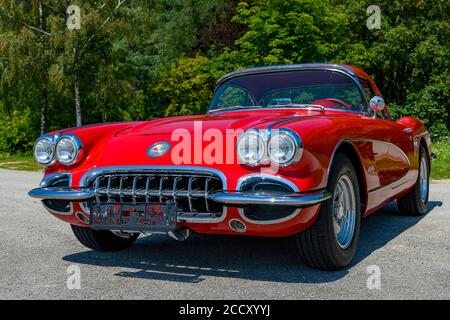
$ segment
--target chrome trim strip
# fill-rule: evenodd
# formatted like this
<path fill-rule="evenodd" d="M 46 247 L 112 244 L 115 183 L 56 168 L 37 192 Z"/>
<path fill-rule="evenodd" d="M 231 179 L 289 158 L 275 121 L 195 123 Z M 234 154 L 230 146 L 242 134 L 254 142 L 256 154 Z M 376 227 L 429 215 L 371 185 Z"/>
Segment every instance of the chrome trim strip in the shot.
<path fill-rule="evenodd" d="M 255 106 L 256 107 L 252 107 L 236 110 L 227 110 L 227 108 L 223 108 L 223 110 L 219 111 L 217 110 L 219 109 L 214 109 L 207 112 L 208 115 L 216 115 L 225 113 L 230 112 L 246 112 L 256 110 L 284 110 L 282 111 L 291 110 L 308 110 L 308 108 L 292 107 L 282 107 L 284 106 L 276 107 L 265 107 L 263 108 Z M 334 108 L 324 107 L 323 111 L 333 111 L 345 113 L 350 113 L 367 116 L 371 116 L 371 114 L 367 112 L 350 110 L 338 109 Z M 309 118 L 323 116 L 321 115 L 313 115 L 315 116 L 310 115 Z"/>
<path fill-rule="evenodd" d="M 68 216 L 72 215 L 74 211 L 73 207 L 73 203 L 69 201 L 70 209 L 68 212 L 56 211 L 50 208 L 42 201 L 42 204 L 46 210 L 53 214 L 57 215 L 61 215 Z"/>
<path fill-rule="evenodd" d="M 257 205 L 275 205 L 299 207 L 306 207 L 315 205 L 327 200 L 333 195 L 327 191 L 323 191 L 318 193 L 296 193 L 281 195 L 277 193 L 272 194 L 266 193 L 231 192 L 221 192 L 212 194 L 208 197 L 213 201 L 223 204 L 230 205 L 246 205 L 250 204 Z"/>
<path fill-rule="evenodd" d="M 288 221 L 296 217 L 302 210 L 302 208 L 299 208 L 294 211 L 291 215 L 281 218 L 272 220 L 257 220 L 251 219 L 244 215 L 243 213 L 243 209 L 239 208 L 238 210 L 240 215 L 243 220 L 249 223 L 260 225 L 269 225 L 276 224 Z"/>
<path fill-rule="evenodd" d="M 300 190 L 294 183 L 289 180 L 286 179 L 279 176 L 268 174 L 249 174 L 244 176 L 243 176 L 239 179 L 237 184 L 236 186 L 236 190 L 240 191 L 243 184 L 248 180 L 252 178 L 262 178 L 262 180 L 267 179 L 271 179 L 281 183 L 285 184 L 294 190 L 294 192 L 300 192 Z"/>
<path fill-rule="evenodd" d="M 69 186 L 73 185 L 72 184 L 72 177 L 71 173 L 63 172 L 59 173 L 51 174 L 44 176 L 39 185 L 41 187 L 46 187 L 50 186 L 55 183 L 66 178 L 66 176 L 69 180 Z"/>

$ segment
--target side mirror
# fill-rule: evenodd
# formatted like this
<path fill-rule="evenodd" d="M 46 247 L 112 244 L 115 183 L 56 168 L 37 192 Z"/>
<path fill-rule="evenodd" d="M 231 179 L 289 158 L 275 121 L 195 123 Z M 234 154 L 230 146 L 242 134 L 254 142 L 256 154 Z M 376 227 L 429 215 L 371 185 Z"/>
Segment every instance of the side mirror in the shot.
<path fill-rule="evenodd" d="M 382 112 L 385 108 L 385 103 L 382 97 L 376 96 L 374 96 L 370 101 L 370 105 L 371 109 L 374 113 L 375 114 Z"/>

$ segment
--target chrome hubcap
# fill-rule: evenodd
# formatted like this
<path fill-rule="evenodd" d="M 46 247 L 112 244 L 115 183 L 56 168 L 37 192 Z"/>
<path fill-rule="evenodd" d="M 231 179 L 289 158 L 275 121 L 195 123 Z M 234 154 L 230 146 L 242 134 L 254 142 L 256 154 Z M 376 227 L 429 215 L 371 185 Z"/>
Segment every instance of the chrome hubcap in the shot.
<path fill-rule="evenodd" d="M 333 226 L 336 239 L 340 247 L 344 249 L 348 248 L 352 241 L 355 229 L 356 221 L 356 199 L 354 187 L 352 181 L 347 175 L 342 175 L 339 179 L 334 192 L 333 203 Z"/>
<path fill-rule="evenodd" d="M 426 157 L 422 157 L 419 170 L 419 185 L 421 197 L 421 201 L 425 204 L 427 201 L 429 183 L 428 178 L 429 180 L 428 173 L 428 164 L 425 158 Z"/>

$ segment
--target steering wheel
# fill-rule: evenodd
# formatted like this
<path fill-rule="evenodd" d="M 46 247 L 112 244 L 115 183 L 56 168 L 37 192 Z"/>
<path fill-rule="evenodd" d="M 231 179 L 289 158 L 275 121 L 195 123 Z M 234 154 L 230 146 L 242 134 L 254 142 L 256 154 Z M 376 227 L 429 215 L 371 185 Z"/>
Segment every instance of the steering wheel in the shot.
<path fill-rule="evenodd" d="M 321 105 L 325 107 L 336 108 L 344 107 L 344 109 L 351 110 L 352 110 L 352 107 L 343 101 L 335 98 L 324 98 L 326 99 L 322 99 L 316 100 L 312 103 Z"/>

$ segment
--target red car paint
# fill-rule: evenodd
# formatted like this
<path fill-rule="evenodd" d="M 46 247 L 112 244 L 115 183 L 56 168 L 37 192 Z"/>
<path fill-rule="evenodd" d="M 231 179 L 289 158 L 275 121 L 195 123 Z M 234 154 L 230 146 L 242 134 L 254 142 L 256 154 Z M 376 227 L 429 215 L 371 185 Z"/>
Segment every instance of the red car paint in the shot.
<path fill-rule="evenodd" d="M 352 148 L 358 157 L 356 165 L 364 181 L 362 196 L 364 216 L 369 215 L 390 202 L 407 193 L 415 185 L 418 174 L 418 158 L 420 143 L 425 145 L 431 159 L 430 140 L 427 130 L 422 122 L 412 117 L 406 117 L 396 121 L 338 110 L 291 109 L 241 110 L 201 115 L 174 117 L 150 121 L 107 124 L 62 130 L 58 133 L 72 133 L 79 137 L 83 144 L 83 159 L 74 166 L 66 167 L 57 163 L 45 169 L 45 175 L 61 172 L 70 172 L 72 176 L 72 186 L 79 186 L 81 177 L 88 171 L 94 168 L 110 166 L 132 166 L 174 165 L 170 153 L 158 158 L 149 158 L 145 152 L 152 144 L 162 141 L 170 141 L 174 130 L 182 128 L 194 134 L 194 122 L 202 122 L 202 133 L 212 128 L 225 132 L 228 129 L 241 129 L 258 128 L 263 129 L 281 119 L 293 118 L 273 128 L 288 128 L 300 134 L 304 145 L 304 152 L 300 162 L 292 167 L 279 169 L 275 174 L 269 167 L 265 173 L 277 175 L 294 183 L 300 191 L 312 191 L 326 188 L 329 170 L 335 151 L 340 147 Z M 304 230 L 313 224 L 320 208 L 319 204 L 314 206 L 301 209 L 301 213 L 287 221 L 271 224 L 257 224 L 246 222 L 247 229 L 244 235 L 251 235 L 275 237 L 292 235 Z M 186 165 L 214 168 L 226 175 L 228 191 L 235 190 L 239 179 L 244 175 L 261 172 L 261 168 L 254 168 L 239 164 L 235 158 L 234 164 L 216 164 L 194 163 Z M 179 223 L 178 228 L 189 228 L 199 233 L 218 234 L 236 234 L 229 226 L 229 220 L 234 218 L 241 219 L 237 207 L 229 207 L 224 221 L 215 223 Z M 69 215 L 52 214 L 65 222 L 76 225 L 87 226 L 76 214 L 88 215 L 78 203 L 73 203 L 73 212 Z M 374 93 L 381 96 L 380 92 L 373 81 L 366 73 L 355 67 L 351 67 L 357 75 L 370 83 Z"/>

